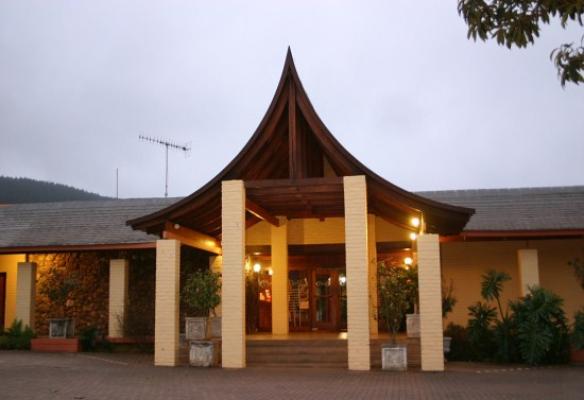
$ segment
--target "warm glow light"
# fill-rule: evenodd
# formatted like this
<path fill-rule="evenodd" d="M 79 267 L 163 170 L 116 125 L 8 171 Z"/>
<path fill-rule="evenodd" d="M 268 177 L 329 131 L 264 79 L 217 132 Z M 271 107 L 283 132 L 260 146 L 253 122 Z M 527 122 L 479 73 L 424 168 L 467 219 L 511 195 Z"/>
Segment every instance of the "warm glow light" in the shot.
<path fill-rule="evenodd" d="M 346 283 L 346 276 L 340 276 L 339 279 L 340 284 L 343 285 Z"/>
<path fill-rule="evenodd" d="M 412 218 L 411 218 L 410 222 L 412 226 L 417 228 L 418 227 L 420 226 L 420 219 L 418 217 L 414 217 Z"/>
<path fill-rule="evenodd" d="M 259 273 L 261 270 L 261 265 L 258 263 L 257 263 L 253 265 L 253 271 L 257 273 Z"/>
<path fill-rule="evenodd" d="M 407 266 L 412 265 L 413 261 L 414 260 L 410 257 L 405 257 L 404 260 L 404 264 L 407 265 Z"/>
<path fill-rule="evenodd" d="M 268 269 L 268 273 L 271 277 L 273 275 L 273 271 L 272 268 L 270 268 Z"/>
<path fill-rule="evenodd" d="M 411 240 L 413 241 L 417 239 L 417 234 L 412 232 L 411 234 L 410 232 L 410 236 L 409 234 Z"/>

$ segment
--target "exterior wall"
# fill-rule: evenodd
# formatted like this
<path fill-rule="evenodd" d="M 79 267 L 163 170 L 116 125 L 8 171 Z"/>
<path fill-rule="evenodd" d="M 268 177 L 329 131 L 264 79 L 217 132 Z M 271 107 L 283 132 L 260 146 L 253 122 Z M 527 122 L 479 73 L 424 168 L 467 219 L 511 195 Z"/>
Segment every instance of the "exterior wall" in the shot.
<path fill-rule="evenodd" d="M 572 318 L 575 311 L 584 306 L 584 293 L 575 278 L 572 268 L 568 265 L 568 261 L 576 257 L 583 257 L 584 239 L 560 239 L 556 240 L 510 241 L 456 242 L 441 243 L 443 281 L 447 284 L 452 280 L 454 289 L 454 294 L 458 301 L 453 311 L 448 317 L 446 322 L 453 322 L 465 326 L 468 319 L 467 310 L 468 306 L 480 300 L 480 289 L 481 275 L 491 269 L 507 272 L 511 277 L 511 281 L 505 284 L 503 294 L 503 305 L 521 295 L 519 278 L 518 257 L 518 250 L 529 248 L 538 250 L 540 286 L 551 290 L 564 299 L 564 308 L 568 317 Z"/>
<path fill-rule="evenodd" d="M 48 319 L 62 317 L 64 311 L 60 306 L 53 304 L 43 292 L 44 287 L 51 284 L 51 280 L 70 276 L 76 278 L 77 284 L 70 294 L 70 303 L 67 308 L 67 316 L 75 319 L 75 329 L 77 333 L 88 327 L 94 327 L 104 334 L 108 332 L 108 303 L 109 281 L 109 259 L 117 257 L 117 252 L 79 252 L 75 253 L 54 253 L 29 255 L 29 261 L 37 263 L 37 276 L 35 324 L 35 331 L 40 336 L 45 336 L 49 334 Z M 50 272 L 54 267 L 55 275 L 51 276 Z"/>
<path fill-rule="evenodd" d="M 334 218 L 327 218 L 323 221 L 315 218 L 309 219 L 293 219 L 288 221 L 288 242 L 290 245 L 311 244 L 341 244 L 345 242 L 344 217 L 336 217 Z M 409 231 L 392 224 L 379 217 L 375 217 L 375 230 L 376 242 L 397 241 L 409 241 Z M 271 245 L 271 234 L 270 225 L 263 220 L 246 230 L 246 245 Z"/>
<path fill-rule="evenodd" d="M 16 293 L 17 271 L 17 262 L 24 262 L 26 258 L 24 254 L 19 254 L 17 255 L 0 255 L 0 273 L 6 273 L 6 292 L 5 315 L 4 326 L 9 327 L 13 322 L 15 315 Z"/>

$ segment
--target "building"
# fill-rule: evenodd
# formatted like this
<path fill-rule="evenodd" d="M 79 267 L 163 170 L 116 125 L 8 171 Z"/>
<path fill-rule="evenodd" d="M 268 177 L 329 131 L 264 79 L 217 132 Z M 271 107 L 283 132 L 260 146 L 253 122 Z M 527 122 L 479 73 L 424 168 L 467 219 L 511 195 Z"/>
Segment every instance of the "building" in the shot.
<path fill-rule="evenodd" d="M 222 365 L 227 368 L 246 367 L 246 274 L 255 273 L 270 284 L 257 305 L 257 327 L 282 338 L 296 331 L 347 331 L 348 368 L 363 371 L 371 367 L 370 341 L 378 335 L 377 306 L 377 261 L 402 264 L 407 256 L 418 265 L 419 281 L 421 369 L 428 371 L 443 370 L 441 289 L 444 282 L 452 282 L 459 303 L 449 320 L 459 323 L 466 321 L 466 307 L 480 298 L 480 276 L 490 268 L 507 271 L 513 279 L 504 292 L 506 300 L 523 295 L 529 285 L 543 285 L 563 297 L 568 315 L 584 305 L 584 295 L 567 262 L 584 254 L 584 187 L 430 192 L 411 193 L 388 182 L 360 163 L 335 139 L 315 112 L 301 83 L 289 51 L 274 98 L 255 133 L 238 155 L 214 178 L 190 196 L 180 199 L 154 199 L 21 205 L 0 208 L 0 272 L 5 279 L 5 322 L 17 317 L 32 326 L 39 322 L 36 282 L 43 280 L 36 264 L 50 265 L 50 254 L 95 254 L 108 258 L 107 288 L 102 284 L 101 311 L 107 302 L 107 316 L 100 315 L 111 337 L 123 336 L 118 316 L 128 314 L 127 303 L 132 294 L 133 268 L 140 271 L 140 263 L 131 263 L 149 251 L 153 263 L 153 288 L 141 294 L 153 299 L 155 365 L 174 366 L 179 362 L 181 308 L 179 294 L 187 248 L 190 259 L 222 273 Z"/>

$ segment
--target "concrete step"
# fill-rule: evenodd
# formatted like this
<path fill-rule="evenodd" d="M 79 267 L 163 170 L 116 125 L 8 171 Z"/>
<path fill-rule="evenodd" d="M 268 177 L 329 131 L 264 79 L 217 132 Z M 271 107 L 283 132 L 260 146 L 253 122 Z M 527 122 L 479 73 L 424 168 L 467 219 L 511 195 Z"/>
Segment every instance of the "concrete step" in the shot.
<path fill-rule="evenodd" d="M 276 367 L 302 367 L 309 368 L 313 367 L 324 368 L 346 368 L 347 364 L 347 342 L 344 340 L 249 340 L 247 343 L 247 363 L 251 366 Z"/>

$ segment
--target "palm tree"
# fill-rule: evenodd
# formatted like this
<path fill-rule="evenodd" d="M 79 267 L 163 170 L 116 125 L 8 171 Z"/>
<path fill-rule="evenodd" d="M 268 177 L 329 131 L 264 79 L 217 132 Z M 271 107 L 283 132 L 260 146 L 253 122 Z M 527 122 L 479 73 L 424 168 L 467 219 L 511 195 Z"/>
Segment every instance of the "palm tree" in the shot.
<path fill-rule="evenodd" d="M 500 298 L 503 288 L 503 284 L 507 281 L 511 280 L 510 275 L 505 272 L 501 272 L 493 270 L 489 270 L 486 274 L 482 275 L 481 292 L 483 298 L 488 301 L 496 300 L 501 317 L 502 321 L 507 319 L 507 313 L 504 314 L 501 303 Z"/>

